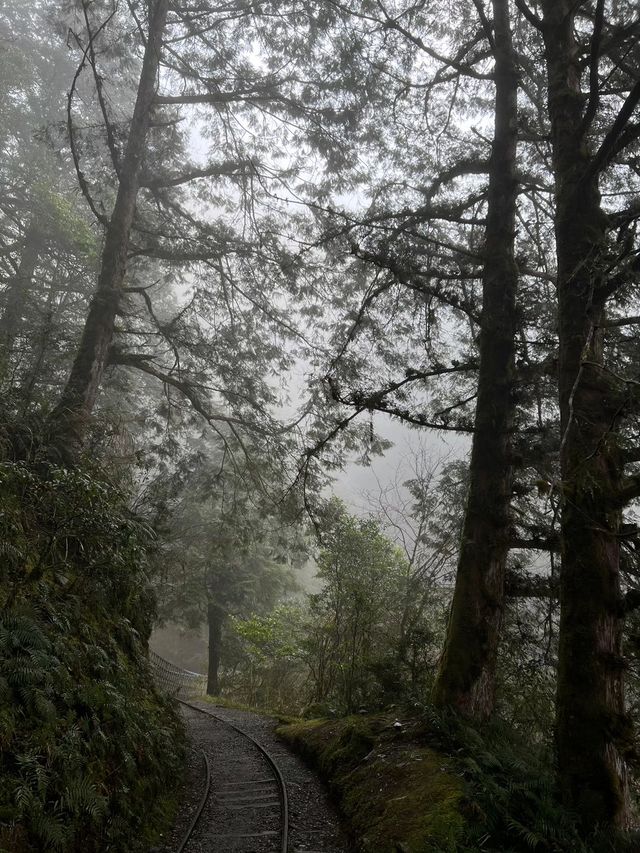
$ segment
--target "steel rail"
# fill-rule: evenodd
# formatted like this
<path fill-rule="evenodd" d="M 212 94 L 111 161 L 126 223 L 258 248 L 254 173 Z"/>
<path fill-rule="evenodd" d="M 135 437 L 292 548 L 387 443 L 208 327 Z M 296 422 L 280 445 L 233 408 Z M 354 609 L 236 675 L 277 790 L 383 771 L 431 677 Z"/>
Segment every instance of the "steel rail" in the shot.
<path fill-rule="evenodd" d="M 182 699 L 177 699 L 181 704 L 228 726 L 250 741 L 264 757 L 274 773 L 278 787 L 281 812 L 281 840 L 280 853 L 288 853 L 289 847 L 289 810 L 287 789 L 284 778 L 275 760 L 265 748 L 252 736 L 228 720 L 212 712 L 192 704 Z M 177 853 L 182 853 L 195 828 L 200 817 L 209 793 L 207 790 L 207 796 L 203 799 L 197 815 L 184 838 L 182 844 Z M 207 761 L 207 769 L 209 770 Z"/>
<path fill-rule="evenodd" d="M 211 784 L 211 775 L 209 759 L 204 750 L 200 750 L 204 759 L 206 775 L 205 786 L 203 794 L 190 824 L 181 841 L 176 853 L 183 853 L 183 852 L 191 837 L 200 818 L 210 794 Z"/>

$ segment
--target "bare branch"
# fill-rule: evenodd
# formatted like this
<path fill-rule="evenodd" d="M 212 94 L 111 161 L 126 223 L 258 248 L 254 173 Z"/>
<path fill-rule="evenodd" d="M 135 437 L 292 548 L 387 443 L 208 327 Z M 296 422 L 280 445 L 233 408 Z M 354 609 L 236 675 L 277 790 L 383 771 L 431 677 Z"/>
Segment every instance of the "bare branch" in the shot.
<path fill-rule="evenodd" d="M 107 25 L 116 13 L 116 8 L 94 33 L 89 35 L 89 43 L 84 50 L 79 64 L 72 80 L 71 87 L 67 95 L 67 128 L 70 147 L 75 170 L 80 188 L 87 202 L 97 221 L 106 227 L 109 223 L 108 217 L 103 213 L 99 212 L 91 195 L 87 181 L 81 168 L 79 155 L 76 144 L 72 113 L 75 92 L 79 78 L 86 64 L 88 55 L 94 40 Z M 80 43 L 75 32 L 74 37 L 79 47 Z"/>
<path fill-rule="evenodd" d="M 537 16 L 530 8 L 525 0 L 515 0 L 515 5 L 521 12 L 527 21 L 533 26 L 539 30 L 542 30 L 544 25 L 542 19 Z"/>
<path fill-rule="evenodd" d="M 229 177 L 244 173 L 245 168 L 252 169 L 255 164 L 250 160 L 230 160 L 212 164 L 204 168 L 195 168 L 180 175 L 152 177 L 148 176 L 141 181 L 141 186 L 153 189 L 165 188 L 178 186 L 196 179 L 212 177 Z"/>
<path fill-rule="evenodd" d="M 98 71 L 90 23 L 88 15 L 88 5 L 83 3 L 83 12 L 87 33 L 89 37 L 89 60 L 93 73 L 98 101 L 103 117 L 107 142 L 108 147 L 115 172 L 119 177 L 120 171 L 120 159 L 118 149 L 113 131 L 113 127 L 109 117 L 103 89 L 103 80 Z"/>

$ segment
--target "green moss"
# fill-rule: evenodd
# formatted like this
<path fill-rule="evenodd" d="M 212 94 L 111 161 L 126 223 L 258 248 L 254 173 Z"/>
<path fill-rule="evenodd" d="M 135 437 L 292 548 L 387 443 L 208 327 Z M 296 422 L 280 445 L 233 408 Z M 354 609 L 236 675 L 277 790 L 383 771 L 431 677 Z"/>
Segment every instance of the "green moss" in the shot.
<path fill-rule="evenodd" d="M 395 851 L 401 843 L 406 853 L 422 853 L 430 849 L 457 850 L 456 843 L 465 825 L 459 809 L 463 794 L 461 781 L 449 772 L 441 756 L 428 749 L 402 749 L 390 757 L 382 755 L 372 760 L 369 766 L 358 768 L 345 781 L 344 809 L 352 818 L 354 828 L 362 839 L 362 849 L 368 851 Z"/>
<path fill-rule="evenodd" d="M 360 853 L 501 853 L 530 853 L 535 850 L 559 853 L 608 853 L 638 850 L 638 837 L 580 838 L 572 815 L 564 810 L 554 779 L 551 757 L 498 721 L 478 729 L 455 715 L 426 706 L 412 719 L 404 719 L 401 727 L 389 715 L 359 716 L 335 720 L 314 719 L 280 727 L 279 735 L 316 767 L 335 795 Z"/>
<path fill-rule="evenodd" d="M 426 853 L 431 850 L 455 851 L 465 825 L 461 809 L 464 793 L 463 782 L 451 771 L 451 763 L 445 756 L 423 744 L 420 734 L 414 727 L 394 729 L 392 717 L 351 717 L 339 720 L 313 720 L 281 727 L 279 731 L 282 737 L 318 768 L 336 795 L 362 853 L 395 853 L 400 850 L 410 853 Z"/>

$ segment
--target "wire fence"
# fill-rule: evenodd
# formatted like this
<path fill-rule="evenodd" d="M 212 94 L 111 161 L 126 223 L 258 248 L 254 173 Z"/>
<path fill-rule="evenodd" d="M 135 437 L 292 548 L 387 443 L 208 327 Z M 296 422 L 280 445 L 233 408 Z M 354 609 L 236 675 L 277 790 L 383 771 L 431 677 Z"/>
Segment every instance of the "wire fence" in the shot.
<path fill-rule="evenodd" d="M 207 684 L 207 676 L 203 674 L 189 671 L 181 668 L 171 663 L 150 649 L 149 654 L 149 660 L 156 685 L 161 692 L 180 698 L 185 698 L 205 695 Z"/>

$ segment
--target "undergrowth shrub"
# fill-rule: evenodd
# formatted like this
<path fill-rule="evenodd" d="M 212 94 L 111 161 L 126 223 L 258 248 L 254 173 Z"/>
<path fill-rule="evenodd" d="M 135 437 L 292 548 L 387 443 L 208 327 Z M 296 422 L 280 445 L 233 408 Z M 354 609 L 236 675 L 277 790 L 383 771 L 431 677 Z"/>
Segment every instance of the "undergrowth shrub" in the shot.
<path fill-rule="evenodd" d="M 579 835 L 577 819 L 563 807 L 555 782 L 551 757 L 500 721 L 477 729 L 459 717 L 431 706 L 413 707 L 401 716 L 403 723 L 396 722 L 392 713 L 297 721 L 279 728 L 280 736 L 317 768 L 338 800 L 355 842 L 355 848 L 362 853 L 523 853 L 638 853 L 640 840 L 637 835 L 617 836 L 611 831 L 584 838 Z"/>
<path fill-rule="evenodd" d="M 153 613 L 153 602 L 145 571 L 145 552 L 150 534 L 127 510 L 124 497 L 98 474 L 81 468 L 72 471 L 44 463 L 2 462 L 0 466 L 0 852 L 59 851 L 90 853 L 145 850 L 170 811 L 174 785 L 182 767 L 183 743 L 180 724 L 171 706 L 153 689 L 145 654 Z"/>
<path fill-rule="evenodd" d="M 428 741 L 436 748 L 454 757 L 467 788 L 465 812 L 467 819 L 465 840 L 458 843 L 460 853 L 480 851 L 487 853 L 521 853 L 549 851 L 557 853 L 628 853 L 640 849 L 637 838 L 626 836 L 615 837 L 611 832 L 584 838 L 579 835 L 577 817 L 564 808 L 555 780 L 552 758 L 545 745 L 532 743 L 510 727 L 496 721 L 478 730 L 456 716 L 428 706 L 423 711 Z"/>

